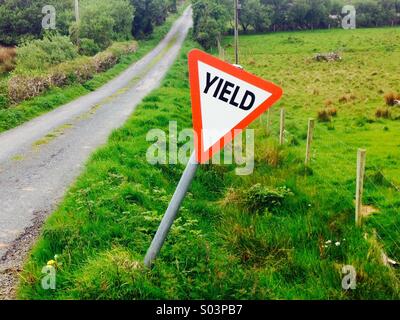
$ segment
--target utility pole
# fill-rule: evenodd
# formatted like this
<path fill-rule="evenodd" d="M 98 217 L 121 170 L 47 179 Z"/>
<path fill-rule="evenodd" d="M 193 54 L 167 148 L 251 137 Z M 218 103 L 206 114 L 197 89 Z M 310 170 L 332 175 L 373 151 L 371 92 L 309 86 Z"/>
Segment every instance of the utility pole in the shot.
<path fill-rule="evenodd" d="M 75 0 L 75 16 L 77 24 L 79 24 L 80 20 L 79 5 L 79 0 Z"/>
<path fill-rule="evenodd" d="M 235 40 L 235 64 L 238 65 L 239 65 L 239 24 L 239 13 L 240 7 L 239 0 L 234 0 L 235 4 L 235 30 L 234 34 Z"/>

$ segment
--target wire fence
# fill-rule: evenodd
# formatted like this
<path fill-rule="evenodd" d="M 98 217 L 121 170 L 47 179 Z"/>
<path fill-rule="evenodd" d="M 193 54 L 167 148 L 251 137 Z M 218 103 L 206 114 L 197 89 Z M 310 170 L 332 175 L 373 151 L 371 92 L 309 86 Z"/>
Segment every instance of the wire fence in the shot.
<path fill-rule="evenodd" d="M 318 170 L 318 176 L 323 180 L 329 177 L 332 182 L 332 177 L 336 177 L 338 183 L 334 185 L 339 191 L 348 192 L 348 184 L 346 188 L 340 179 L 347 181 L 356 177 L 356 162 L 349 162 L 349 157 L 339 152 L 332 151 L 323 153 L 324 158 L 333 159 L 328 163 L 321 163 L 326 168 L 330 170 Z M 378 172 L 380 177 L 384 181 L 386 186 L 379 186 L 373 178 L 368 175 L 364 175 L 365 189 L 368 187 L 368 192 L 372 192 L 386 199 L 387 197 L 382 190 L 384 188 L 392 188 L 396 193 L 400 192 L 400 187 L 384 174 L 383 170 L 372 163 L 368 161 L 367 171 L 371 171 Z M 358 147 L 351 145 L 334 135 L 326 128 L 316 125 L 314 131 L 314 137 L 323 136 L 329 136 L 329 145 L 342 146 L 347 153 L 350 150 L 354 150 L 354 159 L 356 159 L 356 154 Z M 268 135 L 273 138 L 279 140 L 280 134 L 280 121 L 275 121 L 278 114 L 276 111 L 270 113 L 267 118 L 264 116 L 261 121 L 262 126 L 268 127 Z M 386 239 L 389 239 L 398 252 L 400 252 L 400 241 L 395 239 L 392 232 L 379 221 L 379 219 L 374 219 L 374 222 Z M 318 143 L 315 139 L 312 146 L 311 166 L 315 164 L 319 155 L 318 150 Z M 297 139 L 297 136 L 284 128 L 285 143 L 288 143 L 294 139 Z M 400 215 L 400 208 L 392 201 L 384 207 Z M 390 225 L 395 230 L 397 234 L 400 234 L 400 226 L 394 221 L 390 221 Z M 377 238 L 385 245 L 385 241 L 378 232 L 376 232 Z M 390 252 L 393 259 L 400 262 L 400 256 L 393 257 L 394 252 Z M 354 175 L 349 176 L 348 173 L 354 171 Z M 306 151 L 304 148 L 304 156 L 306 156 Z M 325 176 L 323 172 L 328 172 Z M 327 140 L 322 143 L 327 143 Z"/>

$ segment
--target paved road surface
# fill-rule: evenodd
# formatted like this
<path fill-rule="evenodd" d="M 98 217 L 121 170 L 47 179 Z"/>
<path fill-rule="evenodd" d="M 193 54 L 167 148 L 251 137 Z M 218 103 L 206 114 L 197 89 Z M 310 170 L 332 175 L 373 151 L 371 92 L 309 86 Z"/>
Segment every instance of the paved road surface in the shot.
<path fill-rule="evenodd" d="M 110 132 L 123 124 L 143 98 L 160 85 L 161 81 L 179 54 L 183 42 L 192 24 L 192 12 L 189 7 L 172 27 L 169 33 L 155 49 L 116 78 L 96 91 L 58 108 L 21 126 L 0 135 L 0 298 L 7 298 L 23 260 L 44 219 L 54 210 L 68 188 L 80 173 L 91 152 L 106 142 Z"/>

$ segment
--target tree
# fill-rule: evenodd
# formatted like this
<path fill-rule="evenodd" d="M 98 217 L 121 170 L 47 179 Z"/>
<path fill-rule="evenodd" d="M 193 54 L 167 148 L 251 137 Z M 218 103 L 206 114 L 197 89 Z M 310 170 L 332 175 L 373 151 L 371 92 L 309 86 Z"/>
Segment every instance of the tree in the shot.
<path fill-rule="evenodd" d="M 31 1 L 23 0 L 0 0 L 0 43 L 4 45 L 17 45 L 22 39 L 35 38 L 40 36 L 42 32 L 41 22 L 43 17 L 42 13 L 42 9 L 45 4 L 47 4 L 45 0 L 29 0 Z"/>
<path fill-rule="evenodd" d="M 81 18 L 78 26 L 75 21 L 71 28 L 71 37 L 76 44 L 78 38 L 76 37 L 93 40 L 102 50 L 106 48 L 111 44 L 112 40 L 128 39 L 130 36 L 130 31 L 134 15 L 134 9 L 131 5 L 128 0 L 113 0 L 113 2 L 106 0 L 87 0 L 81 3 Z"/>
<path fill-rule="evenodd" d="M 307 0 L 298 0 L 293 2 L 288 11 L 288 23 L 291 27 L 291 29 L 302 29 L 307 27 L 306 25 L 306 21 L 308 13 L 310 9 L 310 8 L 309 4 Z"/>
<path fill-rule="evenodd" d="M 161 25 L 165 22 L 168 15 L 168 1 L 162 0 L 152 0 L 151 2 L 150 0 L 149 10 L 149 14 L 151 17 L 152 22 L 156 25 Z"/>
<path fill-rule="evenodd" d="M 152 33 L 154 28 L 152 19 L 150 11 L 151 7 L 151 2 L 154 0 L 131 0 L 131 3 L 136 10 L 136 14 L 133 22 L 132 29 L 132 33 L 134 37 L 139 39 L 143 38 Z"/>
<path fill-rule="evenodd" d="M 241 0 L 242 8 L 240 11 L 240 23 L 245 33 L 251 25 L 255 31 L 260 32 L 265 31 L 269 28 L 271 21 L 270 17 L 271 13 L 269 8 L 261 3 L 260 0 Z"/>
<path fill-rule="evenodd" d="M 230 16 L 228 12 L 226 7 L 222 4 L 211 0 L 193 0 L 193 17 L 194 21 L 193 34 L 195 39 L 206 49 L 216 45 L 218 38 L 226 31 L 227 27 L 227 21 L 229 21 Z"/>
<path fill-rule="evenodd" d="M 43 16 L 42 9 L 45 5 L 51 4 L 55 7 L 57 15 L 56 22 L 56 26 L 57 30 L 60 34 L 67 35 L 70 26 L 74 18 L 73 9 L 73 1 L 65 0 L 53 0 L 49 2 L 48 0 L 0 0 L 0 44 L 7 45 L 16 45 L 25 40 L 43 37 L 44 31 L 41 24 Z"/>

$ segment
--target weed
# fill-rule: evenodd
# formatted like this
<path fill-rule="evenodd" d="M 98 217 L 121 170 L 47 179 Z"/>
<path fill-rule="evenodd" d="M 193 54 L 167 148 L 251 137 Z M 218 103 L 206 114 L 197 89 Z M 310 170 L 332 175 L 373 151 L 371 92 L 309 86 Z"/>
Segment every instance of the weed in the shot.
<path fill-rule="evenodd" d="M 396 100 L 400 100 L 400 94 L 397 94 L 392 92 L 390 93 L 385 94 L 384 99 L 387 106 L 394 106 L 396 104 Z"/>
<path fill-rule="evenodd" d="M 335 108 L 325 108 L 323 109 L 318 111 L 317 117 L 320 122 L 330 122 L 332 119 L 332 117 L 336 117 L 337 115 L 337 109 Z"/>
<path fill-rule="evenodd" d="M 375 112 L 375 117 L 377 118 L 390 119 L 391 117 L 391 112 L 389 108 L 377 108 Z"/>
<path fill-rule="evenodd" d="M 294 195 L 289 188 L 285 187 L 273 188 L 259 184 L 255 184 L 243 193 L 243 204 L 247 210 L 251 213 L 259 213 L 267 209 L 270 211 L 276 211 L 282 204 L 286 197 Z"/>

